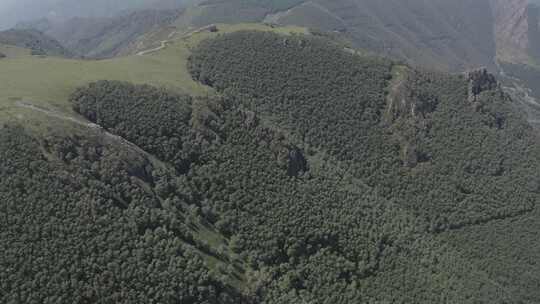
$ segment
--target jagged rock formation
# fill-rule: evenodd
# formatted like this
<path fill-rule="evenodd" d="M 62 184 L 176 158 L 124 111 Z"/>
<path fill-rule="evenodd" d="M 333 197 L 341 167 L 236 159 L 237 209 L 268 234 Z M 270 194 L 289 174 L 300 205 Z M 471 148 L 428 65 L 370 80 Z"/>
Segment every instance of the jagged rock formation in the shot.
<path fill-rule="evenodd" d="M 387 105 L 385 123 L 390 127 L 395 138 L 401 148 L 401 159 L 404 166 L 411 168 L 415 167 L 421 163 L 429 162 L 432 158 L 428 153 L 421 151 L 418 147 L 418 140 L 425 135 L 430 123 L 430 116 L 437 108 L 440 101 L 438 97 L 433 94 L 422 89 L 424 83 L 427 79 L 421 72 L 413 69 L 403 68 L 398 77 L 394 81 L 395 83 L 391 85 L 390 93 L 387 97 Z M 406 130 L 415 130 L 418 132 L 409 132 Z"/>
<path fill-rule="evenodd" d="M 476 102 L 478 95 L 485 91 L 492 90 L 496 89 L 499 85 L 494 75 L 489 73 L 484 67 L 480 69 L 474 70 L 467 73 L 469 84 L 468 94 L 469 98 L 468 98 L 470 102 Z"/>
<path fill-rule="evenodd" d="M 298 176 L 301 172 L 307 172 L 308 168 L 308 164 L 306 159 L 301 150 L 295 147 L 294 148 L 290 148 L 288 154 L 288 169 L 287 171 L 289 176 L 294 177 Z"/>

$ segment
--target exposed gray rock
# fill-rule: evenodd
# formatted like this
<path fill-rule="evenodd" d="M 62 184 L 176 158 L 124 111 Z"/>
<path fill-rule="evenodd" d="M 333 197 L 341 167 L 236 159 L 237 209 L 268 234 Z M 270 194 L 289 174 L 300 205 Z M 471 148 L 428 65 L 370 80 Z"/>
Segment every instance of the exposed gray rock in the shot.
<path fill-rule="evenodd" d="M 480 69 L 474 70 L 467 73 L 468 77 L 469 85 L 469 98 L 468 96 L 470 102 L 476 102 L 478 95 L 485 91 L 497 89 L 499 85 L 494 75 L 490 74 L 484 67 Z"/>
<path fill-rule="evenodd" d="M 307 172 L 308 168 L 308 163 L 301 150 L 297 148 L 290 148 L 288 154 L 288 175 L 292 177 L 296 177 L 297 176 L 302 172 Z"/>

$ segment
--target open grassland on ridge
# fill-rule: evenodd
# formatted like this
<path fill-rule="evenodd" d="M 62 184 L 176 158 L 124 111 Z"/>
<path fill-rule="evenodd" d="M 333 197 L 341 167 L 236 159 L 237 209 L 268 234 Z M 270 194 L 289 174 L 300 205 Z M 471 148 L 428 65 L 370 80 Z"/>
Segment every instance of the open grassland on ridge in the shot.
<path fill-rule="evenodd" d="M 17 103 L 21 101 L 70 116 L 75 116 L 68 101 L 69 95 L 78 87 L 97 80 L 120 80 L 141 84 L 145 83 L 197 96 L 209 94 L 211 89 L 192 80 L 187 68 L 187 61 L 191 49 L 204 39 L 224 33 L 242 30 L 253 30 L 272 31 L 282 33 L 306 33 L 305 29 L 297 27 L 272 27 L 261 24 L 238 24 L 234 25 L 218 25 L 219 32 L 213 33 L 207 31 L 199 32 L 194 30 L 176 34 L 166 43 L 166 47 L 158 51 L 142 56 L 135 55 L 102 60 L 82 60 L 51 57 L 31 56 L 29 51 L 23 49 L 7 46 L 0 46 L 0 51 L 8 56 L 0 61 L 0 124 L 7 122 L 16 122 L 30 129 L 39 130 L 56 125 L 65 125 L 65 121 L 57 121 L 53 122 L 54 118 L 28 108 L 21 107 Z"/>

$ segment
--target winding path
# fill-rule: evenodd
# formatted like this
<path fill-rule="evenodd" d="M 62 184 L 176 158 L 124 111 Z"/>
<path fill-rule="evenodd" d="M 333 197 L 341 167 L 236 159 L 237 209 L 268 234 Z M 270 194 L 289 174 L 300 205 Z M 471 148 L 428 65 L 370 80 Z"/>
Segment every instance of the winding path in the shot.
<path fill-rule="evenodd" d="M 204 26 L 200 28 L 193 30 L 183 34 L 181 37 L 174 39 L 171 38 L 180 33 L 176 31 L 171 32 L 168 36 L 169 39 L 160 41 L 160 46 L 158 47 L 143 51 L 138 52 L 136 55 L 138 56 L 142 56 L 150 54 L 161 50 L 166 48 L 168 44 L 174 41 L 181 40 L 189 37 L 193 35 L 194 34 L 199 33 L 206 30 L 209 30 L 216 27 L 215 23 L 210 25 Z"/>
<path fill-rule="evenodd" d="M 62 120 L 77 124 L 77 125 L 92 129 L 97 131 L 107 137 L 121 144 L 126 147 L 133 149 L 137 152 L 141 153 L 146 156 L 151 157 L 151 155 L 136 145 L 120 136 L 111 133 L 99 125 L 94 123 L 82 120 L 65 114 L 40 107 L 36 106 L 29 102 L 25 101 L 17 101 L 16 104 L 17 107 L 29 109 L 34 111 L 39 112 L 51 117 Z"/>
<path fill-rule="evenodd" d="M 155 52 L 159 51 L 165 48 L 166 48 L 167 44 L 172 40 L 164 40 L 160 42 L 161 44 L 160 46 L 155 48 L 143 51 L 137 53 L 138 56 L 142 56 Z"/>
<path fill-rule="evenodd" d="M 86 127 L 94 129 L 102 130 L 103 128 L 96 124 L 90 122 L 86 122 L 76 118 L 68 116 L 64 114 L 47 109 L 36 106 L 29 102 L 25 101 L 17 101 L 15 106 L 28 109 L 46 114 L 48 116 L 67 121 Z"/>

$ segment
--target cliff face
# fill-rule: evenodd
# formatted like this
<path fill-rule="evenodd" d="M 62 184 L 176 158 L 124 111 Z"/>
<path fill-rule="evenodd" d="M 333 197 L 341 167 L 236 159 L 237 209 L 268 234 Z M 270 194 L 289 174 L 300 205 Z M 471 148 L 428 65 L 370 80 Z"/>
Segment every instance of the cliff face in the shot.
<path fill-rule="evenodd" d="M 503 62 L 517 64 L 528 64 L 532 61 L 540 60 L 540 28 L 539 30 L 540 13 L 539 2 L 534 2 L 530 0 L 490 0 L 494 16 L 494 25 L 495 39 L 497 47 L 497 59 Z"/>
<path fill-rule="evenodd" d="M 529 33 L 528 10 L 528 0 L 490 0 L 494 17 L 494 29 L 497 52 L 497 59 L 509 62 L 526 62 L 528 57 L 527 51 L 529 47 Z"/>
<path fill-rule="evenodd" d="M 528 54 L 535 60 L 540 59 L 540 27 L 539 29 L 540 21 L 540 10 L 539 6 L 533 4 L 529 4 L 527 8 L 528 40 L 529 41 L 528 48 Z"/>

